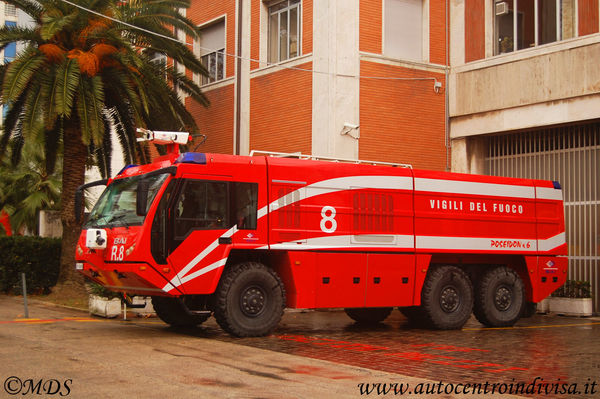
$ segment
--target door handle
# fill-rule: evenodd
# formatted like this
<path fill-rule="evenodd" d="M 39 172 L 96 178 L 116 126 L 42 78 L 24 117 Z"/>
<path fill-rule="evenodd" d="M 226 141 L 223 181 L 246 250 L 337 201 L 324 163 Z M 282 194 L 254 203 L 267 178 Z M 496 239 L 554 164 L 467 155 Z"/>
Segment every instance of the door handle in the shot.
<path fill-rule="evenodd" d="M 219 237 L 218 242 L 220 244 L 232 244 L 232 238 L 230 237 Z"/>

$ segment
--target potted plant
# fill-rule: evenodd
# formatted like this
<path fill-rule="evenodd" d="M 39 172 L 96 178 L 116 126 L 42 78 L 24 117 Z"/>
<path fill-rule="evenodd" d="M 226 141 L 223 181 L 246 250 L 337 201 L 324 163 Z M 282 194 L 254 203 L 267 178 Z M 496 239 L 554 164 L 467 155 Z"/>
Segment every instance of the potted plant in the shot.
<path fill-rule="evenodd" d="M 574 316 L 592 316 L 592 310 L 591 285 L 589 281 L 581 281 L 567 280 L 565 284 L 554 292 L 548 300 L 549 311 L 555 313 Z"/>
<path fill-rule="evenodd" d="M 109 318 L 113 318 L 117 316 L 121 313 L 121 294 L 111 291 L 96 283 L 93 282 L 89 284 L 89 310 L 91 314 Z"/>

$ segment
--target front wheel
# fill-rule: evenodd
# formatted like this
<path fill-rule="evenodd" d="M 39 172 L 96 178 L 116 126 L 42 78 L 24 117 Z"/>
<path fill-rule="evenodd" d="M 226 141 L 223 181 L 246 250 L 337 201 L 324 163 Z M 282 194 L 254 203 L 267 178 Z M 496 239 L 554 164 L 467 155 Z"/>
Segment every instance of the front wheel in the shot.
<path fill-rule="evenodd" d="M 464 271 L 455 266 L 440 266 L 429 271 L 422 290 L 421 299 L 421 309 L 420 314 L 425 324 L 436 329 L 446 330 L 462 328 L 471 315 L 473 307 L 473 288 L 470 280 Z"/>
<path fill-rule="evenodd" d="M 358 323 L 363 324 L 375 324 L 384 321 L 390 314 L 393 308 L 387 307 L 382 308 L 346 308 L 344 309 L 347 315 L 352 319 Z"/>
<path fill-rule="evenodd" d="M 215 294 L 214 316 L 222 329 L 231 334 L 239 337 L 262 336 L 269 334 L 277 325 L 282 317 L 286 302 L 285 291 L 282 281 L 274 271 L 259 263 L 250 262 L 238 264 L 225 270 Z"/>
<path fill-rule="evenodd" d="M 490 270 L 486 272 L 476 286 L 476 296 L 474 313 L 477 319 L 483 324 L 490 327 L 505 327 L 514 325 L 521 315 L 523 308 L 523 303 L 525 295 L 523 282 L 517 273 L 512 269 L 505 266 L 501 266 Z"/>

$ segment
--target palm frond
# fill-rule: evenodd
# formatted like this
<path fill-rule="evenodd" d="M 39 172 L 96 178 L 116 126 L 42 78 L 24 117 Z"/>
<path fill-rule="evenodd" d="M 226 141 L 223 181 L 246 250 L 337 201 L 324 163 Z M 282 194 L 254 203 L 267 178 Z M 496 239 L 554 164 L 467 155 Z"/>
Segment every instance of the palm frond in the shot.
<path fill-rule="evenodd" d="M 167 68 L 166 72 L 168 76 L 172 83 L 186 94 L 186 95 L 191 97 L 200 104 L 204 106 L 209 106 L 210 102 L 208 99 L 194 81 L 186 76 L 186 74 L 178 72 L 173 68 Z"/>
<path fill-rule="evenodd" d="M 103 117 L 104 126 L 106 133 L 103 138 L 102 142 L 100 146 L 95 147 L 94 152 L 98 168 L 102 177 L 105 178 L 110 178 L 112 174 L 111 168 L 112 154 L 113 149 L 112 142 L 112 137 L 110 133 L 110 129 L 113 122 L 107 112 L 103 113 L 104 119 Z"/>
<path fill-rule="evenodd" d="M 60 143 L 62 135 L 62 126 L 60 123 L 56 123 L 53 129 L 46 131 L 45 138 L 44 152 L 45 154 L 45 167 L 48 174 L 53 174 L 56 168 L 56 161 L 58 156 Z"/>
<path fill-rule="evenodd" d="M 28 48 L 13 61 L 8 66 L 5 73 L 2 88 L 2 102 L 5 103 L 16 100 L 27 86 L 34 75 L 45 62 L 45 58 L 34 46 L 28 46 Z"/>
<path fill-rule="evenodd" d="M 47 74 L 40 75 L 40 80 L 42 84 L 41 89 L 43 93 L 44 105 L 44 122 L 46 126 L 46 129 L 53 129 L 58 115 L 56 104 L 57 92 L 58 92 L 59 76 L 56 72 L 58 68 L 52 66 Z"/>
<path fill-rule="evenodd" d="M 67 58 L 58 66 L 56 73 L 56 82 L 55 105 L 57 114 L 68 119 L 71 115 L 74 98 L 80 82 L 80 70 L 76 59 Z"/>
<path fill-rule="evenodd" d="M 16 128 L 13 136 L 11 150 L 11 164 L 14 168 L 20 161 L 22 153 L 22 150 L 25 144 L 25 139 L 20 129 Z"/>
<path fill-rule="evenodd" d="M 35 136 L 40 132 L 44 130 L 43 117 L 43 92 L 41 88 L 42 83 L 39 80 L 32 83 L 32 89 L 26 92 L 26 99 L 24 105 L 24 109 L 22 121 L 22 126 L 24 131 Z"/>
<path fill-rule="evenodd" d="M 90 79 L 80 74 L 80 81 L 79 85 L 80 89 L 77 93 L 77 102 L 76 107 L 80 125 L 81 137 L 84 144 L 88 145 L 93 142 L 95 146 L 100 146 L 102 142 L 102 137 L 104 133 L 104 128 L 101 104 L 103 103 L 103 91 L 100 79 Z"/>
<path fill-rule="evenodd" d="M 0 28 L 0 48 L 3 49 L 7 45 L 18 41 L 21 42 L 31 42 L 37 44 L 39 37 L 35 29 L 23 27 L 15 26 L 4 26 Z"/>
<path fill-rule="evenodd" d="M 42 24 L 40 30 L 40 35 L 43 40 L 47 41 L 54 37 L 57 33 L 61 31 L 65 28 L 73 24 L 76 20 L 78 11 L 74 11 L 66 15 L 65 15 L 55 8 L 43 13 L 41 18 Z"/>

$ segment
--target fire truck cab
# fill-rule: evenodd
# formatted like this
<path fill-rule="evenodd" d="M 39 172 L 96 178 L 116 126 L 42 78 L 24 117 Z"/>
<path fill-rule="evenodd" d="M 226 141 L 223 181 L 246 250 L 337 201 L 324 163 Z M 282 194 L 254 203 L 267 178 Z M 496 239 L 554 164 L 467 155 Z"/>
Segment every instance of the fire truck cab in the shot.
<path fill-rule="evenodd" d="M 343 308 L 356 322 L 381 322 L 397 307 L 411 320 L 438 329 L 460 329 L 472 314 L 486 326 L 512 326 L 532 303 L 539 302 L 566 281 L 567 264 L 562 191 L 558 182 L 416 170 L 407 165 L 324 159 L 298 154 L 254 153 L 251 157 L 190 152 L 179 154 L 176 144 L 188 139 L 159 134 L 171 145 L 171 152 L 148 165 L 128 166 L 112 179 L 88 184 L 79 190 L 99 183 L 108 185 L 84 224 L 76 250 L 76 267 L 82 274 L 112 290 L 134 295 L 150 296 L 158 316 L 169 325 L 196 326 L 213 315 L 224 330 L 236 336 L 258 336 L 268 334 L 277 326 L 285 308 Z"/>

